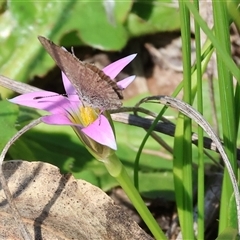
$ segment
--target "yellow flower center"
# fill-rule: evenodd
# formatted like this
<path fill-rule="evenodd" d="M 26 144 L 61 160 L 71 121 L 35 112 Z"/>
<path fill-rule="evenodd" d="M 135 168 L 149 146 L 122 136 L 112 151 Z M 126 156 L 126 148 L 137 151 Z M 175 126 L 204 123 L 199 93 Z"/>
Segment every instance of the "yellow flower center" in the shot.
<path fill-rule="evenodd" d="M 90 107 L 81 107 L 80 110 L 80 118 L 81 116 L 83 126 L 85 126 L 85 127 L 92 123 L 98 118 L 98 114 L 97 114 L 96 110 Z"/>
<path fill-rule="evenodd" d="M 79 123 L 85 127 L 89 125 L 95 121 L 98 118 L 99 112 L 100 111 L 87 106 L 86 107 L 82 106 L 77 110 L 79 110 L 78 112 L 74 111 L 74 113 L 69 115 L 69 119 L 70 118 L 72 122 Z"/>

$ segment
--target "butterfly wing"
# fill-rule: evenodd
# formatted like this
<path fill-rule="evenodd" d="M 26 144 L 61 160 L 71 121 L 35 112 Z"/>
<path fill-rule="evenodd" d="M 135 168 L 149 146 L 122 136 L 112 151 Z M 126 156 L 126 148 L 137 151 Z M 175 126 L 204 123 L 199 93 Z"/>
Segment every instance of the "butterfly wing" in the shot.
<path fill-rule="evenodd" d="M 117 86 L 116 82 L 112 80 L 102 71 L 93 65 L 84 63 L 79 60 L 72 54 L 61 47 L 56 45 L 49 40 L 41 36 L 37 37 L 41 43 L 56 63 L 61 70 L 63 71 L 75 88 L 78 94 L 80 99 L 84 104 L 101 110 L 116 109 L 121 107 L 122 103 L 120 99 L 123 98 L 122 94 L 122 90 Z"/>

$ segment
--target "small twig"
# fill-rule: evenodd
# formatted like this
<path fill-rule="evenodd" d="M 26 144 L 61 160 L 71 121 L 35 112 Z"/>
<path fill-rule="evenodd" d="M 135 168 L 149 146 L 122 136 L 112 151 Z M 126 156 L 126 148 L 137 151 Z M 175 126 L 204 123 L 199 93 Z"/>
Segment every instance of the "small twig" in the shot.
<path fill-rule="evenodd" d="M 121 113 L 117 113 L 115 114 L 111 114 L 112 119 L 117 122 L 120 122 L 126 124 L 144 128 L 149 129 L 153 122 L 153 120 L 146 118 L 129 114 Z M 158 132 L 174 137 L 175 128 L 175 124 L 171 123 L 160 122 L 155 126 L 154 131 Z M 204 148 L 207 149 L 217 152 L 218 152 L 218 150 L 214 142 L 210 138 L 206 137 L 204 137 Z M 196 133 L 192 133 L 192 143 L 197 146 L 198 144 L 198 136 Z M 240 149 L 237 149 L 237 159 L 240 160 Z"/>
<path fill-rule="evenodd" d="M 154 156 L 158 156 L 159 157 L 164 158 L 164 160 L 172 161 L 172 154 L 164 153 L 158 150 L 144 149 L 143 149 L 142 153 Z M 137 147 L 131 146 L 131 145 L 129 146 L 133 151 L 138 152 L 139 148 Z"/>
<path fill-rule="evenodd" d="M 213 122 L 213 128 L 218 135 L 219 135 L 219 130 L 217 114 L 217 109 L 215 97 L 214 80 L 214 69 L 216 65 L 216 58 L 214 54 L 213 55 L 211 59 L 210 58 L 210 63 L 207 69 L 208 81 L 208 87 L 210 99 L 210 104 L 212 109 L 213 117 L 212 116 Z"/>
<path fill-rule="evenodd" d="M 155 113 L 151 111 L 144 108 L 138 107 L 122 107 L 122 108 L 115 110 L 110 110 L 109 112 L 112 114 L 116 113 L 116 114 L 120 113 L 119 114 L 127 112 L 134 112 L 134 115 L 138 116 L 138 113 L 143 113 L 150 116 L 154 118 L 156 118 L 158 114 Z M 173 123 L 164 117 L 163 117 L 160 119 L 164 122 L 174 125 Z"/>
<path fill-rule="evenodd" d="M 157 142 L 170 153 L 173 154 L 173 150 L 172 147 L 171 147 L 158 135 L 154 132 L 152 132 L 151 135 L 152 138 Z"/>
<path fill-rule="evenodd" d="M 27 125 L 17 132 L 17 134 L 13 136 L 5 146 L 0 156 L 0 182 L 2 186 L 2 188 L 6 196 L 12 215 L 18 226 L 25 240 L 31 240 L 31 238 L 30 234 L 22 221 L 21 215 L 20 214 L 16 206 L 12 197 L 12 195 L 8 187 L 7 182 L 5 178 L 3 173 L 2 164 L 4 160 L 6 154 L 8 150 L 17 139 L 24 133 L 30 129 L 37 125 L 41 122 L 41 118 L 38 118 Z"/>
<path fill-rule="evenodd" d="M 121 112 L 128 112 L 133 111 L 135 116 L 138 116 L 138 112 L 143 113 L 152 117 L 155 118 L 157 117 L 157 114 L 148 110 L 144 108 L 138 107 L 124 107 L 120 109 L 118 109 L 118 113 L 121 114 Z M 172 153 L 173 151 L 172 149 L 161 137 L 157 135 L 153 132 L 150 133 L 151 137 L 156 141 L 164 148 L 169 152 Z M 166 123 L 171 125 L 174 126 L 174 124 L 166 118 L 162 117 L 161 120 Z M 142 127 L 147 130 L 149 128 L 146 128 Z M 112 117 L 115 121 L 114 117 Z M 113 112 L 112 110 L 111 113 Z M 112 114 L 111 116 L 113 116 Z"/>
<path fill-rule="evenodd" d="M 41 89 L 34 87 L 28 84 L 16 81 L 13 80 L 6 77 L 2 75 L 0 75 L 0 86 L 4 87 L 13 91 L 22 94 L 37 91 L 42 91 Z"/>

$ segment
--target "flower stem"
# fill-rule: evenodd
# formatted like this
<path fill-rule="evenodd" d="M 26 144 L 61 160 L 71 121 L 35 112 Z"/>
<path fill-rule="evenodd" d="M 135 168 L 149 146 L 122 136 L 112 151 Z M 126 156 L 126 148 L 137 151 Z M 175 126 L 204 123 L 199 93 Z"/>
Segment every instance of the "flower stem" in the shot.
<path fill-rule="evenodd" d="M 167 239 L 166 237 L 159 226 L 147 207 L 139 194 L 139 193 L 134 186 L 130 178 L 121 162 L 118 158 L 115 153 L 110 156 L 108 160 L 104 162 L 107 169 L 111 176 L 113 176 L 118 181 L 120 185 L 123 189 L 136 209 L 155 238 L 159 240 L 163 240 Z"/>

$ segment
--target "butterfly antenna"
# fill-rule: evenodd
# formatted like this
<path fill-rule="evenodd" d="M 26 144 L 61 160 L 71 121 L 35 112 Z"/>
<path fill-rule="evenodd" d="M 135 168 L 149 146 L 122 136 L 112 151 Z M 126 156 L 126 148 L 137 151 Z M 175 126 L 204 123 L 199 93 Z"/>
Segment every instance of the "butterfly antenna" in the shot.
<path fill-rule="evenodd" d="M 76 57 L 73 46 L 72 45 L 71 50 L 72 54 Z"/>
<path fill-rule="evenodd" d="M 67 94 L 54 94 L 56 95 L 42 96 L 38 96 L 33 98 L 34 100 L 39 99 L 52 97 L 61 96 L 59 95 L 63 96 L 67 96 Z"/>

